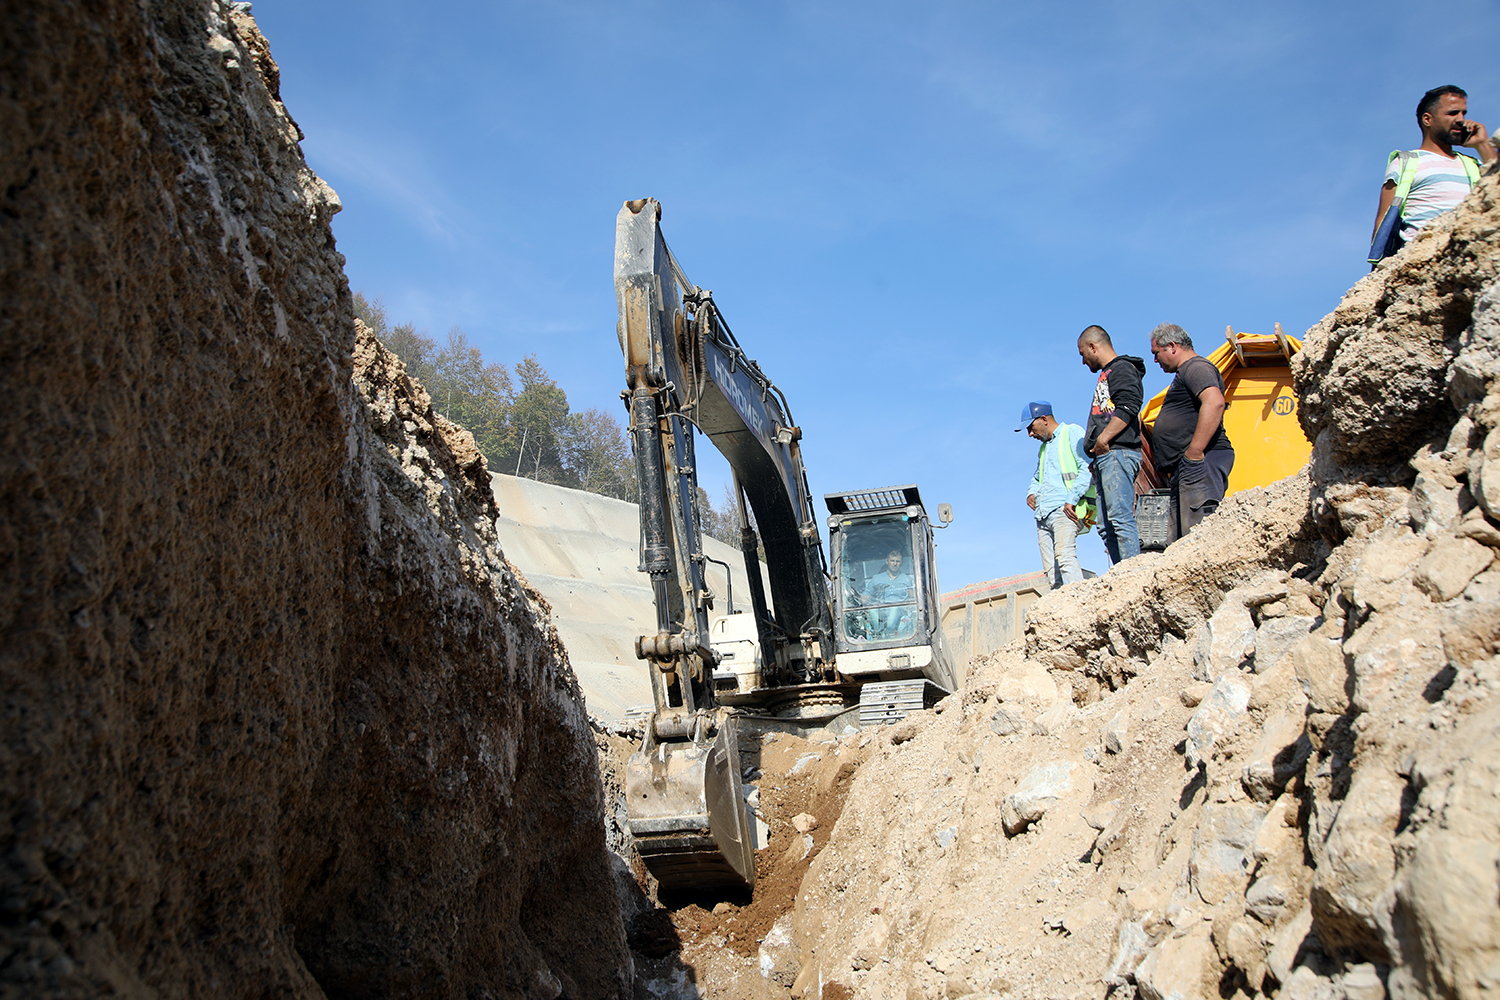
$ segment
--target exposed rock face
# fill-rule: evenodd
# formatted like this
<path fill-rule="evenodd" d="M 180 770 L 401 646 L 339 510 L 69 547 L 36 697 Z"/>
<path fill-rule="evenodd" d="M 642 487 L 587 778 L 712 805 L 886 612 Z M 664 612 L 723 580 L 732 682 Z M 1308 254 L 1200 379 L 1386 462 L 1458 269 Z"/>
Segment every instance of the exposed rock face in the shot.
<path fill-rule="evenodd" d="M 1461 341 L 1475 341 L 1475 304 L 1493 283 L 1500 264 L 1494 249 L 1496 229 L 1494 185 L 1485 184 L 1471 202 L 1473 210 L 1441 216 L 1393 260 L 1356 284 L 1333 313 L 1307 333 L 1303 350 L 1292 363 L 1299 400 L 1299 418 L 1320 459 L 1366 475 L 1375 474 L 1410 482 L 1407 460 L 1425 441 L 1452 428 L 1460 410 L 1484 397 L 1498 367 L 1491 319 L 1478 334 L 1484 349 L 1464 351 L 1469 357 L 1455 365 Z"/>
<path fill-rule="evenodd" d="M 8 410 L 0 456 L 0 673 L 5 717 L 0 743 L 0 978 L 5 996 L 220 996 L 605 997 L 629 994 L 629 967 L 605 845 L 593 745 L 576 684 L 540 602 L 495 547 L 493 502 L 483 464 L 468 434 L 439 418 L 396 361 L 356 326 L 328 222 L 339 203 L 303 162 L 266 43 L 242 8 L 199 0 L 80 5 L 38 0 L 0 17 L 0 109 L 4 223 L 0 227 L 0 380 Z"/>
<path fill-rule="evenodd" d="M 797 904 L 802 983 L 853 997 L 1038 996 L 1365 998 L 1476 998 L 1500 992 L 1500 374 L 1500 181 L 1491 173 L 1467 204 L 1353 289 L 1339 309 L 1309 333 L 1294 367 L 1314 459 L 1304 474 L 1233 498 L 1183 542 L 1042 598 L 1029 612 L 1027 638 L 973 664 L 966 690 L 883 737 L 860 770 L 828 844 L 812 863 Z M 1040 774 L 1066 770 L 1072 779 L 1018 821 Z"/>

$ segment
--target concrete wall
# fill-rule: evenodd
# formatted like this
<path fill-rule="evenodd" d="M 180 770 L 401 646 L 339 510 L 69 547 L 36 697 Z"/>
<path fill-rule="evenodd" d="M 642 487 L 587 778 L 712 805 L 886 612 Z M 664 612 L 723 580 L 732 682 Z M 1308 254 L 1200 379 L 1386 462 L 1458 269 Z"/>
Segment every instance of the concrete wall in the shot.
<path fill-rule="evenodd" d="M 617 721 L 633 706 L 650 706 L 652 698 L 646 665 L 634 655 L 634 640 L 641 634 L 654 633 L 656 619 L 647 576 L 639 572 L 639 516 L 636 504 L 499 473 L 491 476 L 499 511 L 497 533 L 505 555 L 552 604 L 554 623 L 563 640 L 592 714 Z M 740 551 L 705 535 L 705 552 L 731 566 L 735 607 L 749 610 L 749 589 Z M 717 598 L 713 615 L 727 614 L 729 596 L 724 568 L 710 562 L 707 579 Z"/>

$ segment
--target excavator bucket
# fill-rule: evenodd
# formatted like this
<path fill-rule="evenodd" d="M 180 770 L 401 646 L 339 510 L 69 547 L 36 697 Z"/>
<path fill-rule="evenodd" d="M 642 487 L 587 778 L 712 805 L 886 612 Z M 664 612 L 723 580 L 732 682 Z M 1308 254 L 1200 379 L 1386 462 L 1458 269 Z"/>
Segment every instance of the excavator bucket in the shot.
<path fill-rule="evenodd" d="M 644 862 L 662 886 L 681 890 L 720 887 L 754 889 L 754 852 L 745 802 L 742 793 L 737 737 L 733 720 L 723 719 L 714 738 L 701 742 L 659 743 L 630 757 L 626 774 L 629 827 Z"/>

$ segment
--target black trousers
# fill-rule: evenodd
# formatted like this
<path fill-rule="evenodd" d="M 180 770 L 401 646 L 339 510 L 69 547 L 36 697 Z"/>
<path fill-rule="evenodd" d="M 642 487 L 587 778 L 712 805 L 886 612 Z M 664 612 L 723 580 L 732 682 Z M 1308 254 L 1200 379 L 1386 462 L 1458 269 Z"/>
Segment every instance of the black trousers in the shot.
<path fill-rule="evenodd" d="M 1206 452 L 1202 461 L 1194 462 L 1183 456 L 1170 478 L 1170 519 L 1168 544 L 1184 536 L 1204 518 L 1216 510 L 1227 489 L 1227 481 L 1234 462 L 1233 449 L 1217 449 Z"/>

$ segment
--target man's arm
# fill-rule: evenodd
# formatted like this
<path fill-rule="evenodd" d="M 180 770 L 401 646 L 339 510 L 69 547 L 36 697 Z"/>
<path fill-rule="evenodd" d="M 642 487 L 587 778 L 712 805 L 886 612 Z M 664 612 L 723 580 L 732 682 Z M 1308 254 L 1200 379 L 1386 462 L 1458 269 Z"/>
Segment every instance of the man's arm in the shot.
<path fill-rule="evenodd" d="M 1071 443 L 1074 451 L 1074 456 L 1079 468 L 1079 472 L 1067 489 L 1068 502 L 1067 506 L 1071 507 L 1077 504 L 1088 491 L 1094 481 L 1088 469 L 1090 458 L 1083 446 L 1083 436 L 1081 432 Z"/>
<path fill-rule="evenodd" d="M 1379 204 L 1371 236 L 1372 241 L 1379 230 L 1381 222 L 1392 203 L 1397 183 L 1391 180 L 1386 180 L 1382 186 Z M 1490 153 L 1494 155 L 1493 146 Z"/>
<path fill-rule="evenodd" d="M 1107 376 L 1110 396 L 1114 404 L 1114 411 L 1110 420 L 1100 432 L 1090 452 L 1091 456 L 1101 456 L 1107 452 L 1114 438 L 1129 427 L 1129 419 L 1137 417 L 1144 401 L 1143 387 L 1139 372 L 1133 365 L 1118 363 L 1112 365 Z"/>
<path fill-rule="evenodd" d="M 1199 393 L 1199 405 L 1197 424 L 1192 438 L 1185 452 L 1185 458 L 1194 462 L 1203 460 L 1205 450 L 1221 424 L 1226 407 L 1226 402 L 1222 391 L 1215 386 L 1208 386 Z"/>

